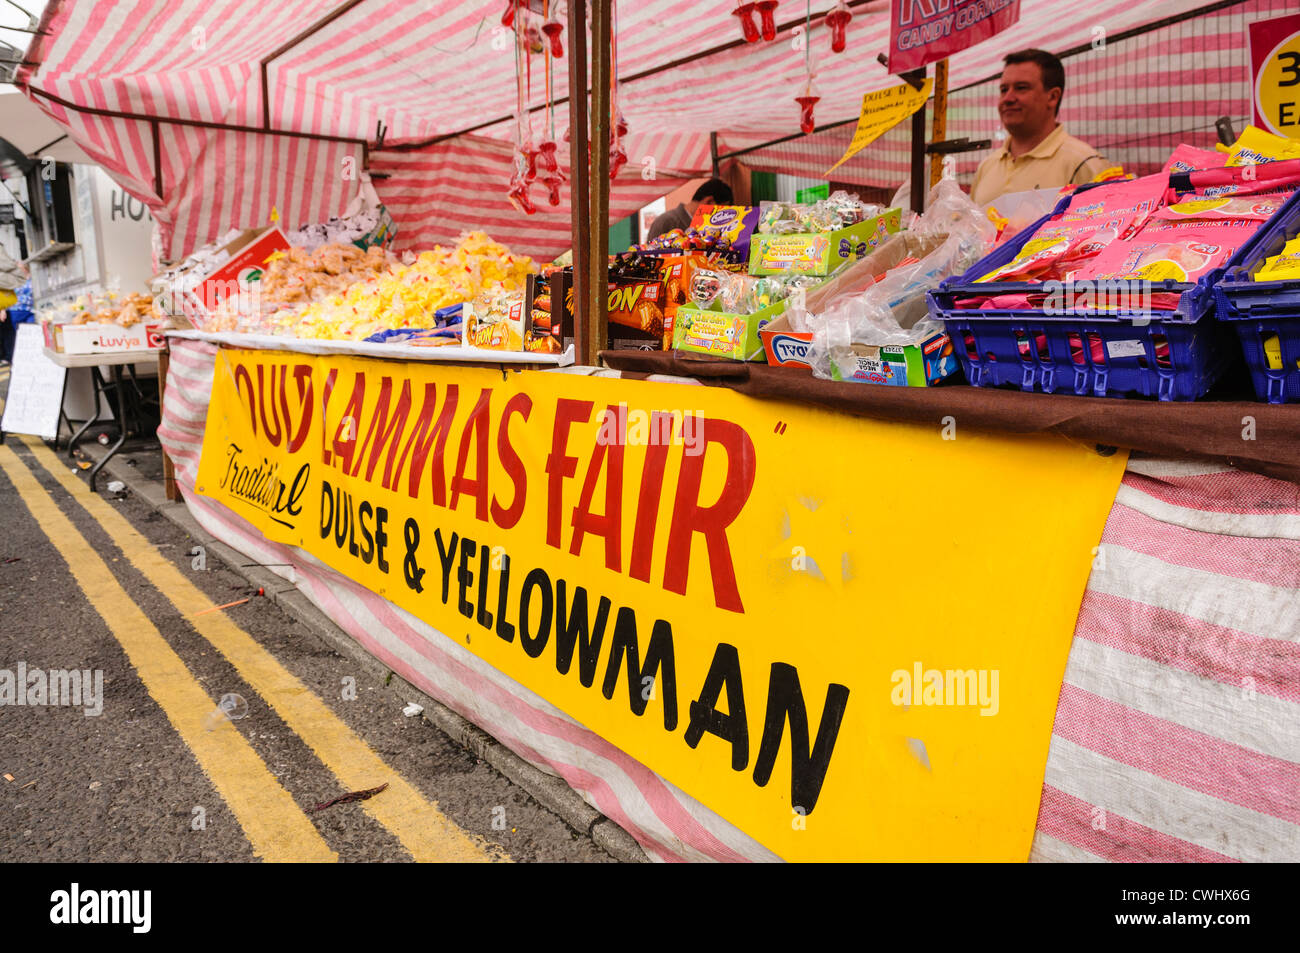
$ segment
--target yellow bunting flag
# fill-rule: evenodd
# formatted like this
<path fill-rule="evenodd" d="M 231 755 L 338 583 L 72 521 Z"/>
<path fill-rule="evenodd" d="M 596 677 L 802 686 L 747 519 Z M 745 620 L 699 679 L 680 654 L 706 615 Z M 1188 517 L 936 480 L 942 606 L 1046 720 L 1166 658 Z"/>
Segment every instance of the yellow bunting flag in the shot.
<path fill-rule="evenodd" d="M 855 134 L 844 155 L 826 172 L 826 176 L 898 123 L 910 116 L 923 106 L 930 96 L 933 85 L 933 79 L 926 79 L 919 91 L 907 83 L 865 94 Z"/>

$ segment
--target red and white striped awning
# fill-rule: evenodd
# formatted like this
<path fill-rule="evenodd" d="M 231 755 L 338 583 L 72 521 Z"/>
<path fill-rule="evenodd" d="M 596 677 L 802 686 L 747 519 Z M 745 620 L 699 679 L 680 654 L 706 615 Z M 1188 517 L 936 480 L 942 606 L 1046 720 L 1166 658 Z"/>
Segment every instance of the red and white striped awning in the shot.
<path fill-rule="evenodd" d="M 568 200 L 524 217 L 505 198 L 511 172 L 516 90 L 513 36 L 499 25 L 506 0 L 464 3 L 447 0 L 51 0 L 17 83 L 126 189 L 149 204 L 163 231 L 167 257 L 177 258 L 231 228 L 265 224 L 274 206 L 291 228 L 341 213 L 358 188 L 356 172 L 368 161 L 380 195 L 397 219 L 402 246 L 452 240 L 461 229 L 480 228 L 523 252 L 548 257 L 571 245 Z M 616 25 L 619 102 L 631 130 L 626 145 L 631 160 L 611 186 L 610 213 L 613 221 L 710 168 L 709 134 L 716 132 L 722 153 L 798 133 L 798 96 L 811 67 L 820 124 L 856 117 L 863 93 L 898 83 L 875 59 L 888 46 L 889 0 L 854 3 L 847 52 L 832 55 L 822 17 L 834 2 L 781 2 L 775 17 L 782 30 L 774 42 L 732 45 L 741 35 L 729 1 L 644 0 L 618 5 Z M 1032 46 L 1060 49 L 1088 42 L 1098 24 L 1111 34 L 1197 5 L 1180 2 L 1022 0 L 1021 21 L 996 39 L 951 57 L 950 82 L 954 87 L 998 72 L 1005 51 Z M 847 181 L 896 185 L 907 173 L 906 151 L 887 144 L 859 155 L 836 173 Z M 542 57 L 533 57 L 531 106 L 542 104 Z M 554 70 L 554 95 L 568 94 L 567 61 Z M 567 105 L 557 109 L 557 134 L 567 127 Z M 532 117 L 538 138 L 543 138 L 541 114 Z"/>

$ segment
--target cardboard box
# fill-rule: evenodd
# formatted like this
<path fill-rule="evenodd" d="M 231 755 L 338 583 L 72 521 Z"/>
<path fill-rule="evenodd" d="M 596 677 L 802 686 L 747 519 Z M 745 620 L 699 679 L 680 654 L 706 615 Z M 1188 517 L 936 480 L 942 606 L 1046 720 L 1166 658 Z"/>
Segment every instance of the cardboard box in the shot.
<path fill-rule="evenodd" d="M 609 340 L 604 345 L 611 349 L 638 349 L 663 350 L 665 338 L 664 305 L 668 302 L 663 280 L 610 283 L 607 302 Z M 566 269 L 551 278 L 553 308 L 557 292 L 564 303 L 562 317 L 562 333 L 566 344 L 574 339 L 573 294 L 572 272 Z"/>
<path fill-rule="evenodd" d="M 786 311 L 787 300 L 781 300 L 753 314 L 740 314 L 702 310 L 689 303 L 679 307 L 673 332 L 673 349 L 702 353 L 720 359 L 757 362 L 765 360 L 764 345 L 759 335 L 760 329 Z"/>
<path fill-rule="evenodd" d="M 697 270 L 708 269 L 721 271 L 744 272 L 748 265 L 717 262 L 714 256 L 706 252 L 694 251 L 661 256 L 661 273 L 665 288 L 665 298 L 663 307 L 664 323 L 663 348 L 671 350 L 676 313 L 679 307 L 688 302 L 691 280 Z"/>
<path fill-rule="evenodd" d="M 663 279 L 610 283 L 607 309 L 609 324 L 631 329 L 647 334 L 655 340 L 662 341 L 666 292 Z"/>
<path fill-rule="evenodd" d="M 205 279 L 192 294 L 187 294 L 182 304 L 183 313 L 198 327 L 202 327 L 209 313 L 231 294 L 238 293 L 241 288 L 253 286 L 260 279 L 262 270 L 272 255 L 289 250 L 290 244 L 280 228 L 274 227 L 262 230 L 248 230 L 221 249 L 230 255 L 229 259 Z"/>
<path fill-rule="evenodd" d="M 954 373 L 957 368 L 957 361 L 951 340 L 945 332 L 939 332 L 919 345 L 885 346 L 852 344 L 853 358 L 848 368 L 831 362 L 832 380 L 903 386 L 923 387 L 932 385 Z"/>
<path fill-rule="evenodd" d="M 862 292 L 887 272 L 909 259 L 920 260 L 941 246 L 948 239 L 946 234 L 919 236 L 915 232 L 902 231 L 889 236 L 864 257 L 854 262 L 833 277 L 807 293 L 806 306 L 809 312 L 822 313 L 839 297 Z"/>
<path fill-rule="evenodd" d="M 462 313 L 462 342 L 465 347 L 497 351 L 524 351 L 524 343 L 526 310 L 524 301 L 522 297 L 507 302 L 505 313 L 490 311 L 484 298 L 477 298 L 464 303 Z"/>
<path fill-rule="evenodd" d="M 689 230 L 698 236 L 736 251 L 743 257 L 750 253 L 755 230 L 760 216 L 760 208 L 753 206 L 723 206 L 701 205 L 695 210 Z"/>
<path fill-rule="evenodd" d="M 160 323 L 143 323 L 125 327 L 112 323 L 95 323 L 84 324 L 42 324 L 46 345 L 59 352 L 71 355 L 107 353 L 118 353 L 126 351 L 150 351 L 165 347 L 166 339 Z"/>
<path fill-rule="evenodd" d="M 751 243 L 749 273 L 758 276 L 785 274 L 827 275 L 846 262 L 863 257 L 900 227 L 901 209 L 888 209 L 880 215 L 847 228 L 825 233 L 754 234 Z"/>
<path fill-rule="evenodd" d="M 529 274 L 525 280 L 525 314 L 529 317 L 525 326 L 525 352 L 559 354 L 564 350 L 562 336 L 562 321 L 552 315 L 551 283 L 541 275 Z M 544 302 L 545 307 L 537 307 Z"/>
<path fill-rule="evenodd" d="M 797 332 L 791 329 L 788 315 L 782 313 L 758 331 L 769 365 L 790 367 L 811 368 L 808 358 L 813 336 L 812 332 Z"/>

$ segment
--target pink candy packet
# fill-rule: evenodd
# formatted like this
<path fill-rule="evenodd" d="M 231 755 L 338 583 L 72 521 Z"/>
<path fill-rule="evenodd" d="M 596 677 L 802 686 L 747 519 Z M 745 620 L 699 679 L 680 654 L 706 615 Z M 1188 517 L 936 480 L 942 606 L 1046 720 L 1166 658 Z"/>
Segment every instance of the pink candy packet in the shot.
<path fill-rule="evenodd" d="M 1163 168 L 1165 174 L 1203 169 L 1220 168 L 1224 167 L 1228 158 L 1228 154 L 1212 150 L 1202 149 L 1185 144 L 1180 144 L 1173 152 Z"/>
<path fill-rule="evenodd" d="M 1261 222 L 1268 220 L 1287 200 L 1289 194 L 1275 194 L 1255 196 L 1205 198 L 1189 197 L 1175 204 L 1167 205 L 1154 213 L 1153 219 L 1172 221 L 1237 219 L 1245 219 Z"/>
<path fill-rule="evenodd" d="M 1023 247 L 1012 261 L 982 277 L 978 281 L 1038 281 L 1062 278 L 1074 267 L 1099 253 L 1113 242 L 1133 235 L 1160 205 L 1168 188 L 1168 176 L 1162 173 L 1137 179 L 1117 182 L 1076 193 L 1067 208 L 1055 219 L 1043 226 Z"/>
<path fill-rule="evenodd" d="M 1068 280 L 1123 279 L 1134 280 L 1191 282 L 1220 266 L 1251 237 L 1262 222 L 1250 219 L 1195 219 L 1184 221 L 1154 219 L 1145 225 L 1131 241 L 1114 243 L 1072 272 Z"/>
<path fill-rule="evenodd" d="M 1044 310 L 1047 315 L 1059 317 L 1075 313 L 1087 313 L 1135 309 L 1176 310 L 1182 294 L 1175 292 L 1150 291 L 1140 288 L 1109 288 L 1103 283 L 1083 281 L 1063 284 L 1052 293 L 1016 294 L 993 295 L 985 298 L 962 299 L 958 302 L 962 307 L 986 310 Z"/>
<path fill-rule="evenodd" d="M 1260 164 L 1192 171 L 1187 176 L 1194 191 L 1199 197 L 1208 198 L 1233 195 L 1253 195 L 1287 193 L 1295 190 L 1300 183 L 1300 158 Z"/>

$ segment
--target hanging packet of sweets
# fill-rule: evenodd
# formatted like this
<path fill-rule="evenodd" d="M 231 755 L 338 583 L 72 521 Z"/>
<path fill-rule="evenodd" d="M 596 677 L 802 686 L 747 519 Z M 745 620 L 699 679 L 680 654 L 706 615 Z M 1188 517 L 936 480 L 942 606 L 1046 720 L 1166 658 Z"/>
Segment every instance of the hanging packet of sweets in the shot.
<path fill-rule="evenodd" d="M 1061 278 L 1077 264 L 1098 254 L 1111 243 L 1132 235 L 1160 205 L 1168 188 L 1168 176 L 1162 173 L 1135 179 L 1116 182 L 1074 193 L 1066 209 L 1034 234 L 1012 261 L 982 277 L 977 281 L 1041 281 Z"/>

